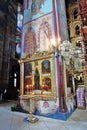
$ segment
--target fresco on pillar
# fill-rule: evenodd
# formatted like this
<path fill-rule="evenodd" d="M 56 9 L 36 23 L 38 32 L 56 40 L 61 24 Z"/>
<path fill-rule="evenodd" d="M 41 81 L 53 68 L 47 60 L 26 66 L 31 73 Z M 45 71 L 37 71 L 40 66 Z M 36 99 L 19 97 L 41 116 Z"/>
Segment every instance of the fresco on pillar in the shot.
<path fill-rule="evenodd" d="M 37 19 L 33 21 L 29 22 L 23 26 L 23 30 L 22 41 L 22 49 L 25 55 L 29 55 L 27 54 L 31 55 L 35 53 L 36 52 L 41 52 L 46 51 L 48 52 L 52 50 L 53 49 L 52 46 L 51 39 L 53 38 L 54 34 L 54 28 L 53 24 L 54 26 L 53 19 L 53 13 L 46 15 Z"/>
<path fill-rule="evenodd" d="M 30 22 L 29 21 L 37 18 L 42 16 L 43 15 L 44 15 L 52 11 L 52 0 L 28 0 L 28 2 L 26 2 L 26 0 L 24 2 L 24 23 Z"/>
<path fill-rule="evenodd" d="M 25 29 L 24 32 L 25 30 L 24 39 L 24 50 L 25 54 L 30 54 L 30 55 L 34 53 L 35 52 L 36 42 L 36 33 L 34 29 L 34 28 L 31 23 L 30 23 L 26 25 L 24 29 Z"/>
<path fill-rule="evenodd" d="M 38 28 L 37 39 L 37 46 L 38 46 L 40 51 L 47 51 L 51 50 L 51 46 L 52 32 L 52 27 L 53 29 L 52 24 L 52 16 L 50 15 L 43 17 L 39 19 L 38 24 L 39 22 L 38 26 L 37 30 Z"/>
<path fill-rule="evenodd" d="M 66 0 L 58 0 L 58 9 L 59 13 L 58 11 L 59 15 L 60 27 L 61 41 L 65 41 L 66 39 L 69 40 L 68 33 L 68 31 L 67 26 L 68 28 L 67 23 L 66 14 L 65 1 Z"/>

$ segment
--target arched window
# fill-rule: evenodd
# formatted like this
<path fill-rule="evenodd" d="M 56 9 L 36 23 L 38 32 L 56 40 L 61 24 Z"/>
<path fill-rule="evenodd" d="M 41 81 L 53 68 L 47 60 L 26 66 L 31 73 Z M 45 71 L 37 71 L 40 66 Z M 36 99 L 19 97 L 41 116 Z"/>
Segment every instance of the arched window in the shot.
<path fill-rule="evenodd" d="M 76 44 L 76 46 L 81 48 L 82 47 L 81 42 L 82 41 L 77 41 Z"/>
<path fill-rule="evenodd" d="M 75 33 L 76 35 L 80 35 L 80 27 L 77 25 L 75 28 Z"/>
<path fill-rule="evenodd" d="M 73 13 L 74 19 L 77 19 L 78 15 L 78 10 L 76 8 Z"/>
<path fill-rule="evenodd" d="M 87 26 L 87 17 L 84 17 L 83 20 L 83 26 Z"/>

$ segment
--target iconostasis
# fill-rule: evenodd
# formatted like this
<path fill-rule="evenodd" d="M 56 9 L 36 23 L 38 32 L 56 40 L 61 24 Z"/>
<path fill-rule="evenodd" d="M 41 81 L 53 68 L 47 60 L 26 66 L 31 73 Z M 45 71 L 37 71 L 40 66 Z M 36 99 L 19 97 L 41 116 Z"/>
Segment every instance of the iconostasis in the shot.
<path fill-rule="evenodd" d="M 39 54 L 40 54 L 39 52 L 38 57 L 35 56 L 37 55 L 33 55 L 36 57 L 34 58 L 38 58 L 38 61 L 37 59 L 33 59 L 28 61 L 24 63 L 24 94 L 33 94 L 31 93 L 38 94 L 53 94 L 55 93 L 54 89 L 55 91 L 55 78 L 54 78 L 55 76 L 53 78 L 53 73 L 55 74 L 55 66 L 54 62 L 55 60 L 53 56 L 52 57 L 52 53 L 50 57 L 48 54 L 48 59 L 47 57 L 46 59 L 47 55 L 43 56 L 43 54 L 40 58 Z"/>

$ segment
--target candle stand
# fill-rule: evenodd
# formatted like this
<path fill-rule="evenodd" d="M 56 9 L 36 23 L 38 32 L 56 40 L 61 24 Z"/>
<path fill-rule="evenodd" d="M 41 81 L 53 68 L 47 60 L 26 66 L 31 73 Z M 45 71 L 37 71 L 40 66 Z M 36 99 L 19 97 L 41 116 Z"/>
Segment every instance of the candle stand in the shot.
<path fill-rule="evenodd" d="M 29 109 L 29 114 L 27 118 L 27 120 L 31 123 L 36 123 L 39 119 L 35 116 L 33 114 L 33 105 L 32 107 L 33 103 L 32 105 L 33 101 L 37 100 L 36 99 L 36 96 L 32 95 L 31 95 L 29 96 L 28 97 L 30 102 Z"/>

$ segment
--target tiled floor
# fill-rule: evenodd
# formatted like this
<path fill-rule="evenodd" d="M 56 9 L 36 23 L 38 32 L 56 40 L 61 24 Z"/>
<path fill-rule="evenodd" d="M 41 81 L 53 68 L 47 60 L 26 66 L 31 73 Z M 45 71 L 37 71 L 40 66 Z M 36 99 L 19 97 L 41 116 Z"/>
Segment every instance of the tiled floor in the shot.
<path fill-rule="evenodd" d="M 45 117 L 38 116 L 39 120 L 39 121 L 33 124 L 25 121 L 23 120 L 29 115 L 27 114 L 26 114 L 18 112 L 12 112 L 11 109 L 10 110 L 12 104 L 15 104 L 11 102 L 9 103 L 0 104 L 0 130 L 87 130 L 87 109 L 85 110 L 80 110 L 76 109 L 75 111 L 67 121 L 58 120 L 49 118 L 45 118 Z"/>

